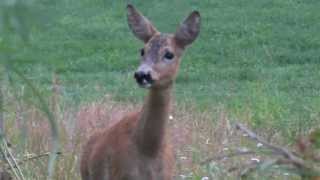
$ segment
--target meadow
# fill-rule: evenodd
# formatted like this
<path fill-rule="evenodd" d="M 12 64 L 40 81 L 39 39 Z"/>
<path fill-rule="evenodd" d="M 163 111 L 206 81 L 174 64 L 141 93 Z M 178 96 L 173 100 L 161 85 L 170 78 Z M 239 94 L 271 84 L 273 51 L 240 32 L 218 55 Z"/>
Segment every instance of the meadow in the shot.
<path fill-rule="evenodd" d="M 58 160 L 56 179 L 79 179 L 78 160 L 82 145 L 90 134 L 90 130 L 98 128 L 136 107 L 141 105 L 146 91 L 138 87 L 133 78 L 133 73 L 138 66 L 139 50 L 143 45 L 129 31 L 126 18 L 126 3 L 132 3 L 148 17 L 161 32 L 174 32 L 181 21 L 191 11 L 195 9 L 201 12 L 202 23 L 200 36 L 184 55 L 175 86 L 174 94 L 176 100 L 172 122 L 173 135 L 178 144 L 177 151 L 178 166 L 177 179 L 200 179 L 207 176 L 213 179 L 235 179 L 232 174 L 226 174 L 219 165 L 209 166 L 200 166 L 199 162 L 222 151 L 224 147 L 247 146 L 255 146 L 243 142 L 237 133 L 232 131 L 233 122 L 243 122 L 270 140 L 291 147 L 298 136 L 308 133 L 312 128 L 319 127 L 320 119 L 320 23 L 319 0 L 268 0 L 264 1 L 252 0 L 219 0 L 156 1 L 62 0 L 54 2 L 46 0 L 36 0 L 31 3 L 28 13 L 32 19 L 25 18 L 28 24 L 28 40 L 24 41 L 16 35 L 15 31 L 2 29 L 0 39 L 0 65 L 9 64 L 24 75 L 35 87 L 49 105 L 59 125 L 62 156 Z M 34 94 L 25 81 L 2 65 L 0 71 L 2 75 L 1 86 L 3 93 L 5 132 L 14 149 L 21 155 L 28 153 L 42 153 L 50 150 L 50 138 L 47 117 L 41 113 Z M 27 179 L 43 179 L 46 175 L 46 161 L 42 159 L 27 163 L 22 167 Z M 280 173 L 276 177 L 280 179 L 293 178 L 284 176 Z M 267 174 L 266 179 L 273 175 Z M 228 161 L 222 164 L 228 166 Z M 31 168 L 35 171 L 27 171 Z"/>

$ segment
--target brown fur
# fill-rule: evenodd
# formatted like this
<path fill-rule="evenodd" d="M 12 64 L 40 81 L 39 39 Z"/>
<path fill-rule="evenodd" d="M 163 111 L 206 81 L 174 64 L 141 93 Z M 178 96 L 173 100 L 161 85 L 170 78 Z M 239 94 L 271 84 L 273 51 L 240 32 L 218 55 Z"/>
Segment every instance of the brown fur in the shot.
<path fill-rule="evenodd" d="M 129 26 L 135 35 L 141 40 L 146 43 L 144 48 L 145 54 L 139 67 L 141 70 L 145 67 L 151 71 L 151 75 L 154 82 L 150 88 L 149 93 L 141 110 L 132 113 L 126 116 L 119 122 L 110 128 L 107 128 L 101 132 L 95 133 L 84 147 L 80 166 L 82 180 L 172 180 L 174 175 L 175 160 L 172 147 L 166 133 L 166 123 L 168 119 L 170 107 L 172 86 L 174 80 L 179 66 L 181 55 L 185 47 L 193 41 L 198 35 L 200 19 L 199 13 L 193 12 L 178 30 L 179 34 L 171 35 L 163 34 L 159 33 L 145 17 L 132 6 L 128 4 L 128 18 Z M 172 60 L 164 60 L 164 54 L 168 51 L 173 52 L 175 56 Z"/>
<path fill-rule="evenodd" d="M 163 145 L 155 157 L 141 156 L 141 155 L 136 144 L 132 139 L 134 135 L 138 120 L 139 112 L 130 114 L 124 118 L 119 123 L 103 132 L 93 135 L 85 148 L 82 158 L 81 169 L 83 179 L 97 180 L 108 179 L 123 180 L 121 179 L 136 180 L 148 180 L 146 179 L 154 180 L 159 179 L 167 180 L 171 179 L 174 167 L 174 156 L 168 143 L 163 143 Z M 105 171 L 108 170 L 108 176 Z"/>

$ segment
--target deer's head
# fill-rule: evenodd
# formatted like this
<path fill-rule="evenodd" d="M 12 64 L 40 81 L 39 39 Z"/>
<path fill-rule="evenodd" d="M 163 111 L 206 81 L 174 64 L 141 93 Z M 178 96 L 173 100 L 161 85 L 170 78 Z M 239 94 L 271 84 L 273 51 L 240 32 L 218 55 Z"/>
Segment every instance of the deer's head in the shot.
<path fill-rule="evenodd" d="M 136 9 L 132 5 L 128 5 L 127 8 L 128 13 L 127 15 L 129 27 L 137 38 L 144 42 L 144 47 L 140 51 L 141 61 L 140 65 L 134 75 L 137 82 L 141 87 L 150 88 L 159 88 L 169 86 L 173 81 L 177 73 L 181 57 L 185 48 L 193 42 L 197 37 L 200 30 L 200 13 L 194 10 L 183 22 L 177 29 L 177 31 L 173 34 L 167 34 L 161 33 L 153 26 L 151 22 Z"/>

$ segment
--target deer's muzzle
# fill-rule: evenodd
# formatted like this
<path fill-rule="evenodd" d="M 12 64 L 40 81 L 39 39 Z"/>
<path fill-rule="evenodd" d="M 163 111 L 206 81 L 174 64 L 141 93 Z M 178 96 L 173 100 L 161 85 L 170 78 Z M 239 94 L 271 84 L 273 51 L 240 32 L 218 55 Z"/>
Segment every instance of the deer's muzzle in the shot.
<path fill-rule="evenodd" d="M 139 85 L 142 87 L 149 88 L 152 84 L 154 80 L 152 78 L 151 71 L 137 71 L 134 73 L 134 77 Z"/>

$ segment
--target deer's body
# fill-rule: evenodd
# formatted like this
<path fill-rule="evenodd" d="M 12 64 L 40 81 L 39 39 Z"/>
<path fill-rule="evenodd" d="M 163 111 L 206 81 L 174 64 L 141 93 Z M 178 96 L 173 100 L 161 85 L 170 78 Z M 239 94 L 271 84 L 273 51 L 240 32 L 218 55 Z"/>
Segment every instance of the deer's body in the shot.
<path fill-rule="evenodd" d="M 112 127 L 101 132 L 94 134 L 84 148 L 81 161 L 81 175 L 83 180 L 169 180 L 173 179 L 174 170 L 175 164 L 173 150 L 166 134 L 166 123 L 169 116 L 169 112 L 171 99 L 171 90 L 180 62 L 180 58 L 185 47 L 193 41 L 198 35 L 200 23 L 200 17 L 198 12 L 193 12 L 184 22 L 174 35 L 162 34 L 156 30 L 148 20 L 143 16 L 132 6 L 128 4 L 128 19 L 129 25 L 135 36 L 145 42 L 145 46 L 141 52 L 142 61 L 135 75 L 137 83 L 142 87 L 149 89 L 149 93 L 141 110 L 130 114 L 126 116 L 118 123 Z"/>
<path fill-rule="evenodd" d="M 163 113 L 168 113 L 167 106 L 160 105 L 161 110 L 157 110 L 156 115 L 147 122 L 142 121 L 143 111 L 134 112 L 126 116 L 118 123 L 109 129 L 93 135 L 86 146 L 82 157 L 81 168 L 82 178 L 85 180 L 103 180 L 107 179 L 118 180 L 171 180 L 174 169 L 174 155 L 170 144 L 167 139 L 164 132 L 160 132 L 156 133 L 148 132 L 150 130 L 156 129 L 160 131 L 164 131 L 166 119 L 160 120 L 161 116 L 160 111 L 167 111 Z M 143 124 L 146 126 L 158 126 L 146 128 L 146 132 L 138 131 L 139 128 L 142 128 Z M 151 136 L 144 137 L 144 133 L 147 133 Z M 146 102 L 145 106 L 149 106 L 151 102 Z"/>

